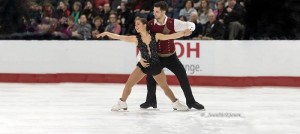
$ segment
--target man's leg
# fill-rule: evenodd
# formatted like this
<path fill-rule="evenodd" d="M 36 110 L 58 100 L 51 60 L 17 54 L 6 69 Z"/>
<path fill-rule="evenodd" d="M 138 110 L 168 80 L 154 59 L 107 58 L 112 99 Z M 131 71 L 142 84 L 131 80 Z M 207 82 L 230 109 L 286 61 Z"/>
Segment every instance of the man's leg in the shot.
<path fill-rule="evenodd" d="M 176 54 L 173 55 L 169 57 L 164 58 L 164 62 L 166 67 L 167 68 L 174 73 L 179 81 L 181 87 L 183 91 L 186 98 L 186 103 L 190 109 L 191 108 L 193 107 L 199 110 L 205 109 L 204 108 L 204 106 L 195 101 L 194 97 L 192 93 L 188 78 L 185 70 L 183 65 L 182 64 L 179 60 Z"/>
<path fill-rule="evenodd" d="M 156 82 L 153 77 L 152 75 L 148 75 L 146 76 L 147 88 L 147 93 L 146 102 L 145 102 L 139 106 L 141 107 L 139 108 L 148 108 L 150 107 L 157 108 L 156 93 Z"/>
<path fill-rule="evenodd" d="M 242 26 L 241 25 L 238 21 L 233 21 L 235 22 L 230 22 L 229 25 L 229 40 L 233 40 L 236 39 L 239 33 L 239 31 L 240 31 Z"/>

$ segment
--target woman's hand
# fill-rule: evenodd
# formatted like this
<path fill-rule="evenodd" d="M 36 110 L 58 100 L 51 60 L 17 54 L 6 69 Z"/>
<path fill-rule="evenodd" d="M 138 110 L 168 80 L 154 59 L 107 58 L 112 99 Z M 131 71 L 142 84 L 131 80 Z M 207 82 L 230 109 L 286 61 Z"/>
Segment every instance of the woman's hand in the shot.
<path fill-rule="evenodd" d="M 108 34 L 105 32 L 103 32 L 97 35 L 95 36 L 98 38 L 106 36 Z"/>
<path fill-rule="evenodd" d="M 191 29 L 188 29 L 184 30 L 184 36 L 190 36 L 192 33 L 193 32 L 189 30 Z"/>

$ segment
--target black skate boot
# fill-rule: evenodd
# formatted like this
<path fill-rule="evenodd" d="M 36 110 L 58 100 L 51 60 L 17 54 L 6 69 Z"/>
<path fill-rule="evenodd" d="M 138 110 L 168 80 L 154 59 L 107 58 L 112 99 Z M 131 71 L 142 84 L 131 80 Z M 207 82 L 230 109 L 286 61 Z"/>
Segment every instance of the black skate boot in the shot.
<path fill-rule="evenodd" d="M 198 110 L 205 110 L 204 106 L 201 104 L 197 102 L 189 104 L 187 104 L 187 105 L 189 109 L 194 108 Z"/>
<path fill-rule="evenodd" d="M 157 108 L 157 103 L 152 102 L 154 103 L 144 102 L 146 103 L 142 103 L 140 106 L 140 108 L 145 109 L 149 108 L 150 107 Z"/>

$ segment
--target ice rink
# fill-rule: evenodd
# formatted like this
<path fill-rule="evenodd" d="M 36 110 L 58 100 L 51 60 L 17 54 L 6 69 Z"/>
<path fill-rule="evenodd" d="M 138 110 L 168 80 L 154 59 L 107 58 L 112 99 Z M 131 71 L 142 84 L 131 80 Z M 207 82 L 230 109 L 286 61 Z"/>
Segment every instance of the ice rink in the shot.
<path fill-rule="evenodd" d="M 129 134 L 142 133 L 153 134 L 159 133 L 166 134 L 253 134 L 299 134 L 300 130 L 299 126 L 300 122 L 300 88 L 272 87 L 232 88 L 228 87 L 192 87 L 193 92 L 197 101 L 206 106 L 206 111 L 198 111 L 193 109 L 186 112 L 173 111 L 171 103 L 159 87 L 157 92 L 158 104 L 158 110 L 140 110 L 139 104 L 145 101 L 146 91 L 146 85 L 137 85 L 134 87 L 131 95 L 127 101 L 128 105 L 128 111 L 114 112 L 110 111 L 111 106 L 115 105 L 122 92 L 124 84 L 73 84 L 69 83 L 59 84 L 14 84 L 2 83 L 0 86 L 0 134 Z M 186 102 L 182 90 L 177 86 L 170 86 L 175 94 L 181 101 Z"/>

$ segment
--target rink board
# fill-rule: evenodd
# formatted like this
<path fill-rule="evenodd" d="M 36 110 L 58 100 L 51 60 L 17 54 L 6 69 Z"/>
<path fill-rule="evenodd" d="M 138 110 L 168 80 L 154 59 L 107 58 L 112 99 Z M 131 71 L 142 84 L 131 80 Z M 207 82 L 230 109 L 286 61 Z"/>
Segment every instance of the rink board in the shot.
<path fill-rule="evenodd" d="M 0 82 L 91 82 L 110 83 L 122 83 L 126 81 L 129 75 L 136 65 L 137 61 L 137 50 L 134 44 L 118 41 L 1 41 L 0 48 Z M 197 41 L 175 41 L 177 54 L 186 70 L 191 84 L 194 85 L 217 86 L 300 86 L 300 61 L 298 57 L 300 57 L 300 45 L 299 41 Z M 164 69 L 168 77 L 169 84 L 179 84 L 176 78 L 170 70 Z M 141 83 L 146 83 L 143 79 Z"/>

